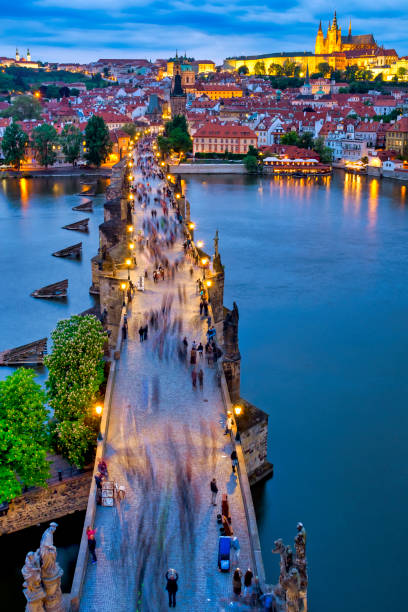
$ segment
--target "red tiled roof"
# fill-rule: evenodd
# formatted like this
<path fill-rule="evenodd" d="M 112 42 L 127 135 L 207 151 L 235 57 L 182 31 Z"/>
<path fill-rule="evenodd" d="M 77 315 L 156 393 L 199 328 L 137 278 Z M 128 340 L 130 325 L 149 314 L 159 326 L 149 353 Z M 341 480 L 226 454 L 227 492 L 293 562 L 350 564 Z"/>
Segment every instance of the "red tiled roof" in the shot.
<path fill-rule="evenodd" d="M 250 138 L 257 139 L 256 133 L 248 127 L 231 123 L 223 125 L 215 122 L 209 122 L 197 130 L 194 137 L 220 137 L 243 138 Z"/>

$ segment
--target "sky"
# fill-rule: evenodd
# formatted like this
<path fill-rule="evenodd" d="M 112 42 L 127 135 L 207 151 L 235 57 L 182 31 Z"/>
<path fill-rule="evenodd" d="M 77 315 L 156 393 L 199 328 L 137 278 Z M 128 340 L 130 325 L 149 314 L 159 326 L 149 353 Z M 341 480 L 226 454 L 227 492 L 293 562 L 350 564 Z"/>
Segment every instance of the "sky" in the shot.
<path fill-rule="evenodd" d="M 328 6 L 327 0 L 287 0 L 284 9 L 282 0 L 203 0 L 199 2 L 195 0 L 132 0 L 19 0 L 15 2 L 1 1 L 0 39 L 0 56 L 14 56 L 16 47 L 24 56 L 28 46 L 33 59 L 48 61 L 90 62 L 102 58 L 144 58 L 148 59 L 167 58 L 174 55 L 175 49 L 197 59 L 211 59 L 219 63 L 227 56 L 258 54 L 285 51 L 313 51 L 318 24 L 321 18 L 325 30 L 336 6 Z M 386 0 L 376 3 L 371 0 L 342 0 L 338 7 L 338 23 L 346 34 L 350 17 L 354 34 L 373 33 L 377 42 L 388 48 L 394 48 L 399 55 L 408 55 L 408 4 L 399 0 Z"/>

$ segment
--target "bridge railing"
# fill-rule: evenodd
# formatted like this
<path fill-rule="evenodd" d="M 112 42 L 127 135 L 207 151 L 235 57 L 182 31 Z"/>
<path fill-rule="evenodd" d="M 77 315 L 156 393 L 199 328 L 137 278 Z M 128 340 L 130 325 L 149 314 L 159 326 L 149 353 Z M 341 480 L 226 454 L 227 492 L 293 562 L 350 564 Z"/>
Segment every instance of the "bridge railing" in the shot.
<path fill-rule="evenodd" d="M 94 478 L 92 478 L 87 508 L 85 517 L 83 531 L 71 590 L 70 601 L 70 610 L 73 612 L 78 612 L 88 563 L 88 549 L 86 529 L 88 525 L 93 526 L 95 518 L 96 508 L 96 483 Z M 98 457 L 102 457 L 105 453 L 106 439 L 109 424 L 112 401 L 112 396 L 117 366 L 116 360 L 112 357 L 105 395 L 103 411 L 100 428 L 100 434 L 97 441 L 96 456 L 94 468 L 94 475 L 98 472 L 97 465 L 98 461 Z M 114 355 L 119 355 L 122 347 L 122 334 L 118 332 L 118 336 L 115 348 Z M 119 330 L 121 330 L 124 323 L 124 316 L 128 307 L 122 307 Z"/>

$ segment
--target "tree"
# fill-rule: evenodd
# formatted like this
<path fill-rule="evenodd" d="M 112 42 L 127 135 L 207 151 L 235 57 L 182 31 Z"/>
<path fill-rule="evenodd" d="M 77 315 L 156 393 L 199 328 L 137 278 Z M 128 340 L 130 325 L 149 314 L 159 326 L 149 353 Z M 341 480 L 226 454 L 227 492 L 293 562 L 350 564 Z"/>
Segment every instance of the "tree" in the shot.
<path fill-rule="evenodd" d="M 268 74 L 271 75 L 281 76 L 283 73 L 282 66 L 278 64 L 274 63 L 271 63 L 268 68 Z"/>
<path fill-rule="evenodd" d="M 171 132 L 169 139 L 170 143 L 170 147 L 176 152 L 181 153 L 185 153 L 189 151 L 192 147 L 192 141 L 188 133 L 187 133 L 178 127 Z"/>
<path fill-rule="evenodd" d="M 354 65 L 350 65 L 346 67 L 345 74 L 345 80 L 348 81 L 355 81 L 355 77 L 357 70 L 358 72 L 358 67 Z"/>
<path fill-rule="evenodd" d="M 64 154 L 65 160 L 70 163 L 74 166 L 76 161 L 80 156 L 81 144 L 83 137 L 81 131 L 75 125 L 71 124 L 66 124 L 61 132 L 60 141 L 62 145 L 62 149 Z"/>
<path fill-rule="evenodd" d="M 403 80 L 407 73 L 408 72 L 406 68 L 404 67 L 399 67 L 397 71 L 397 76 Z"/>
<path fill-rule="evenodd" d="M 247 156 L 243 158 L 243 161 L 247 172 L 251 174 L 257 173 L 258 171 L 258 162 L 256 157 L 248 154 Z"/>
<path fill-rule="evenodd" d="M 103 368 L 103 348 L 106 338 L 102 325 L 94 316 L 89 315 L 83 316 L 75 315 L 70 318 L 59 321 L 51 335 L 53 343 L 52 353 L 45 358 L 45 364 L 48 368 L 49 377 L 46 383 L 49 403 L 53 409 L 55 419 L 53 430 L 57 448 L 65 457 L 76 465 L 82 467 L 88 458 L 95 440 L 95 430 L 92 406 L 104 377 Z"/>
<path fill-rule="evenodd" d="M 287 60 L 284 61 L 282 68 L 282 73 L 286 76 L 293 76 L 296 67 L 296 63 L 287 59 Z"/>
<path fill-rule="evenodd" d="M 320 62 L 317 67 L 322 77 L 330 76 L 331 72 L 331 67 L 329 63 L 325 62 Z"/>
<path fill-rule="evenodd" d="M 265 66 L 265 64 L 263 60 L 259 60 L 255 63 L 254 68 L 254 73 L 257 75 L 265 75 L 266 71 Z"/>
<path fill-rule="evenodd" d="M 131 139 L 135 139 L 138 131 L 136 126 L 134 123 L 130 123 L 130 122 L 123 125 L 121 129 L 129 135 Z"/>
<path fill-rule="evenodd" d="M 85 156 L 88 162 L 98 167 L 106 160 L 112 149 L 112 143 L 110 139 L 109 131 L 102 117 L 94 115 L 88 121 L 85 130 L 85 137 L 87 149 Z"/>
<path fill-rule="evenodd" d="M 56 155 L 55 148 L 58 142 L 58 136 L 54 127 L 48 124 L 43 124 L 33 129 L 32 134 L 32 146 L 34 150 L 36 159 L 41 166 L 47 167 L 54 164 L 56 160 Z"/>
<path fill-rule="evenodd" d="M 19 95 L 13 102 L 7 110 L 3 111 L 3 116 L 12 117 L 14 121 L 20 121 L 26 119 L 39 119 L 41 115 L 42 109 L 40 102 L 35 97 L 26 95 Z"/>
<path fill-rule="evenodd" d="M 291 130 L 283 135 L 281 138 L 281 143 L 287 145 L 292 145 L 299 146 L 299 137 L 295 130 Z"/>
<path fill-rule="evenodd" d="M 313 148 L 313 136 L 311 132 L 305 132 L 299 137 L 299 141 L 298 146 L 302 148 L 309 149 Z"/>
<path fill-rule="evenodd" d="M 243 65 L 238 68 L 238 74 L 241 75 L 247 75 L 249 74 L 249 70 L 247 66 Z"/>
<path fill-rule="evenodd" d="M 164 136 L 159 136 L 157 140 L 160 151 L 164 154 L 168 154 L 172 150 L 173 150 L 179 153 L 187 153 L 192 147 L 192 142 L 189 133 L 186 119 L 184 115 L 177 115 L 170 121 L 165 124 Z"/>
<path fill-rule="evenodd" d="M 26 147 L 28 143 L 28 136 L 19 125 L 13 122 L 11 125 L 7 126 L 6 130 L 5 130 L 2 142 L 2 147 L 5 163 L 13 166 L 19 170 L 21 161 L 24 159 Z"/>
<path fill-rule="evenodd" d="M 46 396 L 40 385 L 34 381 L 36 374 L 33 370 L 20 368 L 0 383 L 0 502 L 11 499 L 22 493 L 23 486 L 45 486 L 49 473 L 49 464 L 46 458 L 49 445 L 49 439 L 46 422 L 48 415 L 45 405 Z"/>
<path fill-rule="evenodd" d="M 323 137 L 319 137 L 314 140 L 313 147 L 314 151 L 319 154 L 320 160 L 324 163 L 330 163 L 333 158 L 333 152 L 329 147 L 325 146 Z"/>

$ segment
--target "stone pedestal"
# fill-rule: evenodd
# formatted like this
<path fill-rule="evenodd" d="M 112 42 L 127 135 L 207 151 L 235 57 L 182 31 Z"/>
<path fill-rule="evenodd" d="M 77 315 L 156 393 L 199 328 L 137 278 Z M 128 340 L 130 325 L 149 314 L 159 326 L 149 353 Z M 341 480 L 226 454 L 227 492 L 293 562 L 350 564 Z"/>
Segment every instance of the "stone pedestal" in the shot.
<path fill-rule="evenodd" d="M 186 220 L 186 201 L 185 196 L 182 195 L 181 197 L 177 199 L 178 206 L 180 211 L 180 213 L 184 220 Z"/>
<path fill-rule="evenodd" d="M 239 397 L 238 403 L 242 406 L 242 414 L 236 417 L 236 421 L 241 440 L 241 446 L 245 461 L 250 486 L 264 479 L 272 476 L 273 472 L 273 466 L 267 459 L 268 423 L 268 415 L 263 411 L 244 399 Z"/>
<path fill-rule="evenodd" d="M 27 600 L 27 604 L 25 608 L 26 612 L 44 612 L 45 608 L 44 607 L 44 603 L 45 593 L 43 589 L 41 589 L 34 593 L 28 589 L 24 589 L 23 592 Z"/>
<path fill-rule="evenodd" d="M 45 604 L 44 608 L 46 612 L 65 612 L 65 610 L 61 588 L 61 577 L 63 572 L 57 564 L 57 572 L 54 576 L 47 578 L 43 577 L 42 580 L 44 587 L 46 595 L 45 596 Z"/>
<path fill-rule="evenodd" d="M 232 402 L 237 402 L 240 398 L 240 353 L 233 358 L 225 357 L 222 363 L 229 392 L 230 396 Z"/>
<path fill-rule="evenodd" d="M 223 270 L 219 273 L 215 273 L 210 277 L 212 282 L 211 287 L 208 288 L 209 297 L 213 313 L 214 323 L 216 324 L 223 320 L 224 314 L 224 308 L 223 304 L 224 298 L 224 281 L 225 279 Z"/>

